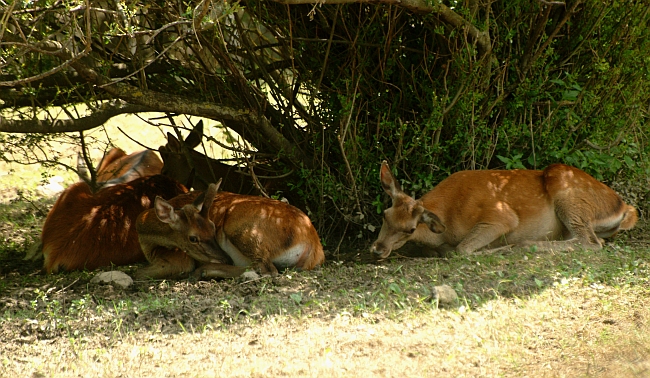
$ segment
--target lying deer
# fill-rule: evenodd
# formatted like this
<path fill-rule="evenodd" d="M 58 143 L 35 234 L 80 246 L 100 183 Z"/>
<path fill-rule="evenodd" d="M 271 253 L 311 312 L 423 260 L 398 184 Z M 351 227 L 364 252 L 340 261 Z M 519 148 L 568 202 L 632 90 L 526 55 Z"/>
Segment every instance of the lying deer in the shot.
<path fill-rule="evenodd" d="M 164 164 L 154 151 L 146 150 L 141 151 L 127 155 L 122 149 L 114 148 L 107 153 L 103 157 L 97 169 L 95 180 L 96 191 L 101 188 L 129 182 L 141 177 L 145 177 L 161 173 Z M 77 161 L 78 172 L 80 179 L 92 186 L 92 180 L 89 169 L 83 158 L 79 155 Z"/>
<path fill-rule="evenodd" d="M 217 193 L 218 185 L 212 184 L 204 194 L 193 192 L 166 201 L 157 197 L 153 208 L 141 214 L 136 225 L 142 250 L 150 264 L 136 273 L 136 278 L 166 278 L 183 277 L 193 272 L 195 276 L 205 278 L 223 278 L 239 276 L 250 266 L 264 274 L 276 275 L 279 267 L 295 267 L 309 271 L 324 262 L 323 249 L 316 231 L 308 217 L 298 209 L 281 201 L 261 197 L 222 192 Z"/>
<path fill-rule="evenodd" d="M 162 173 L 184 183 L 192 182 L 192 187 L 197 190 L 206 190 L 210 183 L 223 179 L 222 190 L 230 192 L 244 194 L 260 194 L 260 188 L 266 190 L 273 189 L 283 177 L 269 178 L 269 172 L 261 167 L 255 167 L 254 172 L 259 175 L 255 179 L 249 174 L 240 171 L 239 167 L 226 164 L 211 158 L 193 149 L 200 144 L 203 134 L 203 121 L 199 121 L 192 131 L 182 142 L 170 133 L 167 133 L 167 145 L 159 147 L 159 152 L 164 162 Z M 193 181 L 189 179 L 192 173 L 194 173 Z"/>
<path fill-rule="evenodd" d="M 171 198 L 188 191 L 182 185 L 170 178 L 160 175 L 154 175 L 111 185 L 93 193 L 90 186 L 84 181 L 73 184 L 62 193 L 48 214 L 44 224 L 41 236 L 41 248 L 44 259 L 44 270 L 48 273 L 55 273 L 61 270 L 93 269 L 104 266 L 123 265 L 146 261 L 139 246 L 135 225 L 137 216 L 152 205 L 156 197 Z M 152 171 L 147 167 L 140 166 L 148 160 L 134 159 L 128 164 L 121 164 L 126 175 L 135 171 L 145 175 Z M 105 158 L 97 173 L 97 177 L 108 177 L 106 169 L 114 166 Z M 109 180 L 127 180 L 119 177 Z"/>
<path fill-rule="evenodd" d="M 384 220 L 378 237 L 370 249 L 382 258 L 388 257 L 393 249 L 399 248 L 409 241 L 415 241 L 440 251 L 455 250 L 461 253 L 470 253 L 484 247 L 492 248 L 508 245 L 527 246 L 536 245 L 541 250 L 567 250 L 578 247 L 596 250 L 602 248 L 604 238 L 614 236 L 618 231 L 631 229 L 638 220 L 636 209 L 624 203 L 614 191 L 580 169 L 561 164 L 552 164 L 544 170 L 493 170 L 463 171 L 452 174 L 417 201 L 402 191 L 385 160 L 381 165 L 380 180 L 383 188 L 392 198 L 392 206 L 384 211 Z"/>

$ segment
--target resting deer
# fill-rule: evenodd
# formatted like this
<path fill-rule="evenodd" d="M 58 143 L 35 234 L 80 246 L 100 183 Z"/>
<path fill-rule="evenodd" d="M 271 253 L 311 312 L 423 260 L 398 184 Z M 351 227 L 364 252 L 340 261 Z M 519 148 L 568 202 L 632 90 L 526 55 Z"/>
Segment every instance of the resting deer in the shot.
<path fill-rule="evenodd" d="M 166 278 L 183 277 L 193 272 L 195 276 L 206 278 L 223 278 L 239 276 L 250 266 L 264 274 L 276 275 L 278 267 L 295 267 L 309 271 L 324 262 L 323 249 L 316 231 L 308 217 L 298 209 L 281 201 L 261 197 L 222 192 L 217 193 L 218 186 L 212 183 L 204 194 L 193 192 L 166 201 L 160 197 L 156 199 L 154 208 L 143 212 L 138 219 L 137 226 L 141 247 L 150 265 L 137 272 L 136 278 Z"/>
<path fill-rule="evenodd" d="M 200 144 L 203 133 L 203 121 L 199 121 L 192 131 L 182 142 L 170 133 L 166 133 L 168 142 L 165 146 L 159 147 L 159 152 L 164 162 L 162 173 L 184 183 L 192 182 L 191 187 L 197 190 L 206 190 L 210 184 L 221 178 L 223 183 L 221 189 L 230 192 L 244 194 L 257 194 L 261 192 L 257 185 L 267 191 L 273 189 L 286 189 L 281 187 L 281 180 L 287 176 L 277 177 L 269 177 L 269 171 L 257 166 L 254 171 L 257 175 L 257 184 L 251 175 L 241 172 L 239 167 L 226 164 L 211 158 L 193 149 Z M 194 175 L 193 180 L 189 180 L 193 171 Z"/>
<path fill-rule="evenodd" d="M 388 257 L 393 249 L 399 248 L 409 241 L 415 241 L 442 251 L 454 249 L 461 253 L 470 253 L 484 247 L 492 248 L 508 245 L 528 246 L 537 245 L 540 250 L 566 250 L 578 247 L 596 250 L 602 248 L 604 238 L 614 236 L 618 231 L 631 229 L 638 220 L 636 209 L 626 204 L 613 190 L 580 169 L 561 164 L 552 164 L 544 170 L 495 170 L 463 171 L 452 174 L 417 201 L 401 190 L 386 161 L 381 165 L 380 180 L 383 188 L 392 198 L 392 206 L 384 211 L 384 220 L 378 237 L 370 249 L 382 258 Z"/>
<path fill-rule="evenodd" d="M 116 182 L 128 180 L 119 176 L 109 180 L 115 182 L 94 193 L 86 182 L 79 182 L 72 185 L 62 193 L 48 214 L 42 230 L 40 251 L 44 257 L 44 270 L 48 273 L 55 273 L 61 270 L 95 269 L 102 266 L 123 265 L 146 261 L 138 243 L 135 221 L 139 214 L 150 207 L 157 196 L 172 198 L 187 191 L 182 185 L 170 178 L 160 175 L 139 178 L 123 183 Z M 101 161 L 96 177 L 109 177 L 115 174 L 111 167 L 121 166 L 123 174 L 128 176 L 135 172 L 139 175 L 151 172 L 161 172 L 159 168 L 151 170 L 148 159 L 119 159 L 126 156 L 122 150 L 114 149 Z M 38 246 L 34 251 L 35 256 L 39 251 Z"/>
<path fill-rule="evenodd" d="M 124 151 L 118 148 L 113 148 L 107 153 L 103 157 L 98 167 L 95 179 L 96 185 L 96 190 L 107 187 L 132 181 L 138 178 L 150 176 L 161 173 L 164 164 L 154 151 L 146 150 L 141 151 L 127 155 Z M 80 179 L 92 186 L 92 181 L 89 169 L 81 155 L 78 155 L 77 166 Z"/>

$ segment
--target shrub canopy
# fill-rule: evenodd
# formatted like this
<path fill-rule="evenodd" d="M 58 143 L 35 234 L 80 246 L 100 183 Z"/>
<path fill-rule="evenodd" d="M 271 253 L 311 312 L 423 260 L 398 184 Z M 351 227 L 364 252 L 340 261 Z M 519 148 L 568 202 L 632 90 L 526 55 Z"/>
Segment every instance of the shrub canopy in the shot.
<path fill-rule="evenodd" d="M 378 182 L 379 162 L 389 159 L 406 191 L 419 196 L 449 174 L 462 169 L 511 168 L 542 168 L 553 162 L 564 162 L 581 168 L 601 179 L 630 178 L 648 174 L 647 126 L 650 60 L 650 8 L 642 1 L 544 1 L 515 0 L 488 2 L 478 0 L 431 2 L 408 0 L 397 5 L 387 0 L 370 3 L 349 0 L 220 1 L 189 2 L 185 1 L 121 2 L 42 0 L 1 4 L 0 60 L 0 131 L 26 133 L 22 136 L 0 134 L 4 152 L 33 145 L 62 132 L 75 132 L 98 127 L 117 114 L 153 111 L 213 118 L 245 139 L 257 152 L 277 157 L 273 164 L 285 172 L 293 171 L 291 189 L 302 198 L 323 237 L 336 245 L 342 236 L 362 237 L 376 226 L 385 200 Z M 58 121 L 48 110 L 62 107 L 71 119 Z M 75 105 L 87 105 L 87 113 L 76 113 Z"/>

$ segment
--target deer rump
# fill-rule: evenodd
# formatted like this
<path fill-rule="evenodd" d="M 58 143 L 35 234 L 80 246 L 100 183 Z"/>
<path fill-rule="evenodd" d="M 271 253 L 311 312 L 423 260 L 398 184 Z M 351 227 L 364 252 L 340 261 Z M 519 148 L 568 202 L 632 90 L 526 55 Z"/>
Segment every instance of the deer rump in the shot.
<path fill-rule="evenodd" d="M 146 261 L 139 244 L 135 224 L 138 215 L 153 205 L 156 195 L 168 199 L 187 192 L 186 188 L 174 180 L 161 175 L 155 175 L 100 189 L 97 193 L 93 194 L 89 185 L 83 182 L 75 183 L 64 191 L 49 212 L 42 230 L 42 251 L 45 259 L 44 268 L 47 273 L 55 273 L 61 270 L 67 271 L 85 269 L 90 270 L 105 266 L 124 265 Z"/>
<path fill-rule="evenodd" d="M 384 258 L 408 241 L 416 241 L 443 252 L 455 249 L 461 253 L 469 253 L 484 247 L 493 248 L 508 245 L 530 246 L 537 245 L 541 250 L 558 249 L 569 249 L 578 245 L 588 249 L 602 249 L 602 238 L 612 237 L 620 230 L 632 229 L 638 218 L 635 208 L 626 204 L 613 190 L 580 169 L 562 164 L 552 164 L 543 171 L 533 170 L 503 170 L 463 171 L 452 174 L 417 201 L 405 194 L 384 162 L 381 173 L 382 186 L 392 199 L 392 206 L 384 212 L 384 222 L 377 240 L 370 250 Z"/>

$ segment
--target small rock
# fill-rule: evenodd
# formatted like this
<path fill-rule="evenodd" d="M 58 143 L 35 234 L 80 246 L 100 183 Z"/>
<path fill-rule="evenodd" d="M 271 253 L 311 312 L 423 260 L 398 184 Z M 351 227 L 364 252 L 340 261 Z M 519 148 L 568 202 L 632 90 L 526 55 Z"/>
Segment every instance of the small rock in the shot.
<path fill-rule="evenodd" d="M 433 299 L 437 301 L 439 305 L 448 305 L 457 303 L 458 299 L 457 294 L 454 289 L 447 285 L 443 285 L 439 286 L 435 286 L 433 289 Z"/>
<path fill-rule="evenodd" d="M 260 278 L 260 277 L 256 272 L 251 270 L 252 271 L 247 271 L 243 273 L 242 273 L 241 277 L 247 280 L 255 280 Z"/>
<path fill-rule="evenodd" d="M 90 283 L 100 284 L 114 284 L 122 288 L 127 288 L 133 284 L 133 279 L 128 275 L 120 271 L 109 271 L 100 273 L 91 279 Z"/>

